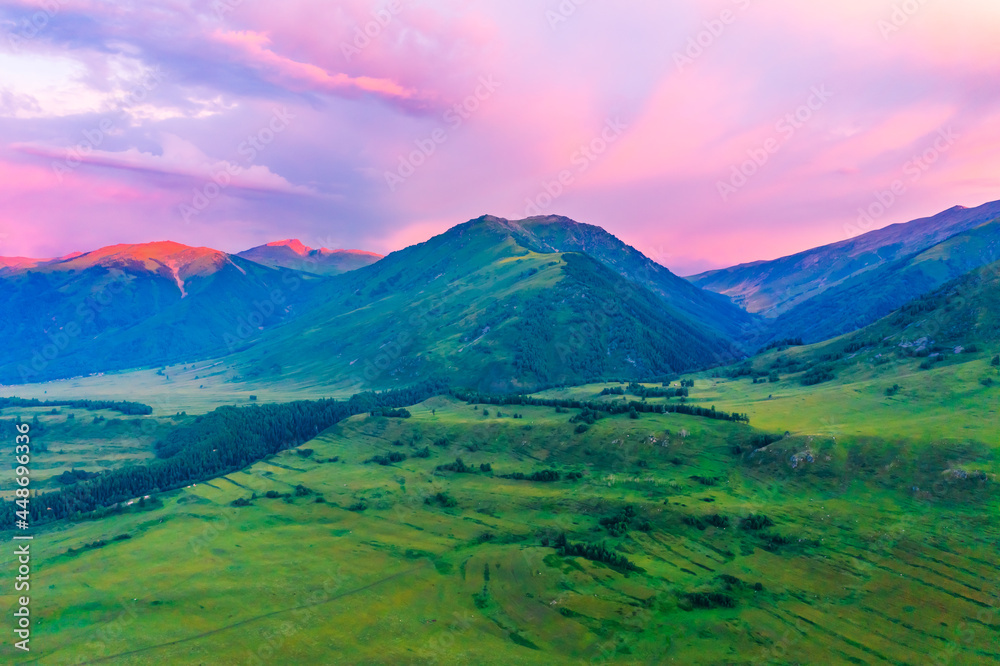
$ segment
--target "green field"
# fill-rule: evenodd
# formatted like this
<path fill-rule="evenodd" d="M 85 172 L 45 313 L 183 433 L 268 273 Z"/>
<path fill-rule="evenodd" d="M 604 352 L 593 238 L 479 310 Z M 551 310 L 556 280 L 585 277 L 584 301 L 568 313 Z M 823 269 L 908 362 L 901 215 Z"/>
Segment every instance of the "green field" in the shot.
<path fill-rule="evenodd" d="M 353 416 L 307 444 L 221 478 L 163 495 L 163 507 L 45 529 L 35 542 L 33 581 L 37 664 L 291 663 L 538 664 L 598 662 L 703 664 L 804 663 L 981 664 L 999 659 L 997 605 L 995 455 L 987 448 L 916 444 L 902 452 L 864 437 L 799 433 L 754 452 L 755 430 L 743 425 L 675 414 L 605 417 L 580 434 L 569 420 L 578 410 L 520 407 L 475 406 L 440 396 L 411 409 L 412 419 Z M 627 573 L 578 556 L 560 556 L 553 544 L 563 532 L 571 543 L 603 543 L 644 571 Z M 563 476 L 556 482 L 502 480 L 500 474 L 551 469 Z M 635 513 L 620 532 L 600 523 L 632 505 Z M 690 402 L 725 391 L 725 381 L 702 390 L 697 381 Z M 774 525 L 754 530 L 740 525 L 751 514 L 766 515 Z M 364 460 L 396 451 L 408 458 L 385 467 Z M 461 457 L 475 474 L 434 470 Z M 232 507 L 232 501 L 254 495 L 250 506 Z M 414 457 L 426 446 L 430 458 Z"/>

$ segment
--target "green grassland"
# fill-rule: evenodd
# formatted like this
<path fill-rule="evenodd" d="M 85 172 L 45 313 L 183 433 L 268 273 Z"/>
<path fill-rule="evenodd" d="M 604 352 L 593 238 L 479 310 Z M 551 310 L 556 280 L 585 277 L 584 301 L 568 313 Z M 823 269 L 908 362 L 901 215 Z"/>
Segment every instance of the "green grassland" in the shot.
<path fill-rule="evenodd" d="M 31 464 L 32 489 L 43 492 L 63 487 L 54 477 L 73 469 L 94 473 L 143 462 L 154 456 L 153 443 L 185 419 L 124 416 L 116 411 L 41 407 L 10 407 L 0 410 L 0 421 L 12 422 L 17 416 L 27 423 L 37 419 L 41 427 L 34 429 L 35 446 Z M 0 497 L 11 500 L 15 487 L 13 476 L 4 475 L 0 482 Z"/>
<path fill-rule="evenodd" d="M 439 396 L 410 409 L 411 419 L 353 416 L 304 445 L 227 476 L 163 495 L 163 505 L 92 521 L 50 525 L 34 541 L 33 599 L 35 664 L 258 664 L 262 663 L 537 664 L 584 663 L 775 664 L 981 664 L 999 659 L 996 563 L 1000 533 L 996 523 L 995 454 L 976 445 L 922 446 L 903 452 L 860 435 L 798 433 L 755 451 L 756 430 L 748 426 L 676 414 L 604 417 L 580 433 L 570 419 L 578 410 L 483 406 Z M 573 543 L 602 543 L 643 570 L 626 573 L 607 564 L 556 552 L 559 533 Z M 555 470 L 563 477 L 555 483 L 502 479 L 501 474 Z M 688 401 L 724 396 L 726 381 L 702 387 L 700 378 Z M 435 470 L 461 457 L 474 474 Z M 402 452 L 407 459 L 385 466 L 366 459 Z M 766 515 L 773 526 L 741 524 L 750 515 Z M 635 518 L 609 520 L 633 506 Z M 0 652 L 8 660 L 14 652 L 6 643 Z"/>
<path fill-rule="evenodd" d="M 754 384 L 750 378 L 716 377 L 710 372 L 689 376 L 695 380 L 687 403 L 747 413 L 753 426 L 767 431 L 830 436 L 861 436 L 908 440 L 917 443 L 951 442 L 972 440 L 1000 447 L 1000 431 L 997 427 L 1000 404 L 1000 378 L 988 355 L 979 354 L 975 359 L 962 358 L 960 363 L 944 362 L 929 370 L 919 369 L 920 359 L 873 368 L 866 365 L 843 367 L 838 372 L 837 380 L 812 386 L 802 386 L 800 373 L 780 377 L 779 381 Z M 620 383 L 599 383 L 545 391 L 538 395 L 556 398 L 619 400 L 635 400 L 636 396 L 599 396 L 603 388 L 628 386 Z M 758 367 L 767 367 L 767 360 L 776 354 L 770 353 L 754 359 Z M 677 398 L 647 398 L 650 403 L 677 402 Z M 980 380 L 995 377 L 996 385 L 984 386 Z M 885 391 L 896 385 L 900 386 L 897 393 L 888 396 Z"/>

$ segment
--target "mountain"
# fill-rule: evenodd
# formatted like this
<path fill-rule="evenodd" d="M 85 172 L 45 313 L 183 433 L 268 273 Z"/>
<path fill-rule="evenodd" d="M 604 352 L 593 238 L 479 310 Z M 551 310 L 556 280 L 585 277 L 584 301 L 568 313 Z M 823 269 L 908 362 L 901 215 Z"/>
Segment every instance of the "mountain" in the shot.
<path fill-rule="evenodd" d="M 910 370 L 927 370 L 939 365 L 960 364 L 966 361 L 981 360 L 990 361 L 1000 349 L 1000 260 L 972 271 L 908 302 L 885 317 L 854 332 L 821 342 L 804 346 L 780 346 L 743 362 L 737 369 L 736 375 L 765 375 L 775 371 L 783 377 L 803 372 L 822 382 L 846 372 L 850 377 L 859 368 L 864 376 L 893 376 L 894 365 Z M 955 381 L 970 380 L 969 373 L 961 373 Z M 978 391 L 980 386 L 974 383 L 968 385 Z"/>
<path fill-rule="evenodd" d="M 746 341 L 761 329 L 760 318 L 737 307 L 727 298 L 694 286 L 600 227 L 576 222 L 568 218 L 553 215 L 529 218 L 515 222 L 508 221 L 512 233 L 523 246 L 537 252 L 579 252 L 588 254 L 624 277 L 649 289 L 678 311 L 735 341 Z"/>
<path fill-rule="evenodd" d="M 65 259 L 24 266 L 0 276 L 0 307 L 6 315 L 0 320 L 0 338 L 6 342 L 0 353 L 0 383 L 19 383 L 148 365 L 225 353 L 231 336 L 250 324 L 260 328 L 289 318 L 300 304 L 309 299 L 318 278 L 286 269 L 273 269 L 208 248 L 195 248 L 168 241 L 135 245 L 116 245 Z"/>
<path fill-rule="evenodd" d="M 930 292 L 950 281 L 984 265 L 1000 260 L 1000 218 L 958 234 L 923 251 L 907 256 L 854 276 L 793 308 L 773 320 L 771 338 L 801 338 L 806 341 L 818 341 L 855 330 L 882 318 L 908 301 Z"/>
<path fill-rule="evenodd" d="M 338 382 L 348 378 L 367 387 L 401 386 L 429 376 L 444 376 L 457 385 L 489 390 L 518 390 L 601 377 L 637 378 L 663 375 L 730 362 L 740 354 L 723 335 L 674 307 L 644 285 L 632 281 L 588 254 L 556 251 L 539 240 L 571 231 L 583 236 L 595 233 L 590 229 L 577 229 L 564 220 L 517 222 L 484 215 L 422 243 L 391 254 L 375 264 L 331 279 L 326 301 L 303 318 L 258 336 L 230 361 L 246 380 L 270 376 L 294 382 Z"/>
<path fill-rule="evenodd" d="M 60 258 L 54 258 L 40 259 L 21 257 L 0 257 L 0 276 L 9 275 L 46 264 L 71 259 L 81 255 L 80 251 Z"/>
<path fill-rule="evenodd" d="M 977 347 L 996 353 L 1000 340 L 1000 260 L 972 271 L 923 296 L 912 300 L 888 316 L 846 338 L 849 344 L 875 340 L 892 342 L 901 349 L 917 352 L 923 349 L 936 349 L 950 353 L 961 347 Z"/>
<path fill-rule="evenodd" d="M 286 268 L 318 275 L 335 275 L 354 270 L 371 264 L 381 259 L 383 255 L 357 250 L 332 250 L 325 248 L 314 249 L 306 246 L 296 239 L 289 239 L 255 247 L 236 254 L 238 256 L 272 268 Z"/>
<path fill-rule="evenodd" d="M 746 310 L 770 318 L 778 317 L 799 305 L 851 279 L 901 259 L 920 253 L 957 234 L 971 230 L 1000 216 L 1000 202 L 991 202 L 975 208 L 957 206 L 931 217 L 888 226 L 853 238 L 771 261 L 760 261 L 699 274 L 688 278 L 695 285 L 727 296 Z"/>

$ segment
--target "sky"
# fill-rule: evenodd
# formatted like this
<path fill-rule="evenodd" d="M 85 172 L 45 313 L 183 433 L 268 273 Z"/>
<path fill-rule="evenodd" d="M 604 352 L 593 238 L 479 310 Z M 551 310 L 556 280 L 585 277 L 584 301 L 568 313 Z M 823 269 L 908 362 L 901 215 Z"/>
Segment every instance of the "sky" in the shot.
<path fill-rule="evenodd" d="M 950 208 L 1000 199 L 996 146 L 1000 145 L 1000 4 L 993 0 L 689 0 L 682 2 L 622 0 L 399 0 L 370 2 L 315 0 L 28 0 L 0 3 L 0 256 L 54 257 L 113 244 L 169 240 L 233 252 L 279 239 L 297 237 L 308 245 L 389 253 L 486 213 L 514 219 L 554 213 L 601 226 L 680 275 L 788 254 Z"/>

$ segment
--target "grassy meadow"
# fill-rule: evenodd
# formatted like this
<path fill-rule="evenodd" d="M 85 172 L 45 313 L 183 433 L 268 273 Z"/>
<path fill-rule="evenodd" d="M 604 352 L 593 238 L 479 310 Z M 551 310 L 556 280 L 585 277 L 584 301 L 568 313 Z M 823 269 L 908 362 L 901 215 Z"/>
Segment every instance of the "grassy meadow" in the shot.
<path fill-rule="evenodd" d="M 798 392 L 791 387 L 697 379 L 689 402 L 724 407 L 743 389 L 753 425 L 794 434 L 757 451 L 753 427 L 676 414 L 604 417 L 581 432 L 570 420 L 579 410 L 471 405 L 441 396 L 411 408 L 411 419 L 356 415 L 302 445 L 232 474 L 165 494 L 158 501 L 105 519 L 47 526 L 34 541 L 33 602 L 37 664 L 289 664 L 293 663 L 526 664 L 588 663 L 774 664 L 980 664 L 998 660 L 997 497 L 992 481 L 973 472 L 997 473 L 993 448 L 959 442 L 901 450 L 861 432 L 811 431 L 823 400 L 804 402 L 785 427 L 757 390 Z M 602 542 L 641 571 L 557 552 L 560 534 L 571 544 Z M 559 481 L 504 480 L 503 474 L 558 471 Z M 395 453 L 406 458 L 387 464 L 364 461 Z M 436 470 L 461 458 L 468 472 Z M 8 643 L 2 659 L 15 658 Z"/>

